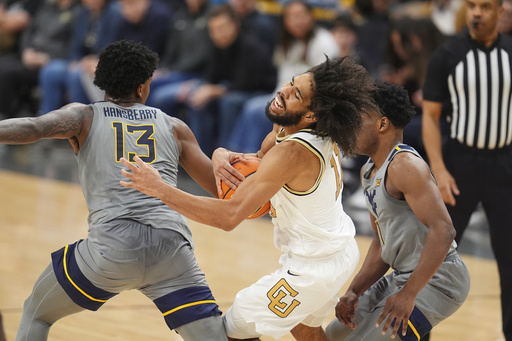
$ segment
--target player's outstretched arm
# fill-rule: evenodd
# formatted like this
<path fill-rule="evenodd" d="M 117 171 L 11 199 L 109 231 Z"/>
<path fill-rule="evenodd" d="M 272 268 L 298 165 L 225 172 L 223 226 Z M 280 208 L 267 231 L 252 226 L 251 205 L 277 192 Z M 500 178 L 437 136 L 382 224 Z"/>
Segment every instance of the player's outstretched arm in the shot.
<path fill-rule="evenodd" d="M 267 202 L 283 186 L 296 178 L 303 172 L 307 172 L 311 167 L 310 158 L 302 153 L 308 153 L 315 157 L 312 153 L 298 143 L 284 143 L 277 148 L 273 148 L 262 160 L 256 173 L 242 182 L 230 200 L 226 200 L 192 195 L 169 185 L 163 182 L 157 170 L 150 165 L 145 163 L 139 158 L 135 157 L 136 164 L 131 163 L 124 159 L 120 160 L 127 169 L 120 172 L 131 181 L 120 181 L 122 186 L 136 189 L 146 194 L 159 198 L 167 205 L 188 218 L 200 223 L 216 227 L 228 231 L 233 229 L 257 209 Z M 283 165 L 291 165 L 289 171 L 275 171 Z M 313 184 L 318 175 L 313 176 Z"/>
<path fill-rule="evenodd" d="M 25 144 L 35 142 L 41 139 L 70 139 L 77 153 L 88 132 L 92 121 L 93 109 L 89 106 L 83 104 L 73 103 L 62 108 L 37 117 L 14 118 L 0 121 L 0 143 L 11 144 Z"/>

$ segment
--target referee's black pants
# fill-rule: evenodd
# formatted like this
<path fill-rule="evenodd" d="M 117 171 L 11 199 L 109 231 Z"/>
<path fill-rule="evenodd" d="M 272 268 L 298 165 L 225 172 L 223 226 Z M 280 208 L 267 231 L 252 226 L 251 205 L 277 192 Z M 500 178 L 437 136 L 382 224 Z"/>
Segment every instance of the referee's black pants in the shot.
<path fill-rule="evenodd" d="M 500 276 L 503 331 L 507 341 L 512 341 L 512 147 L 494 151 L 480 151 L 465 146 L 451 139 L 444 147 L 444 156 L 446 167 L 454 178 L 460 191 L 460 195 L 456 197 L 456 206 L 447 205 L 452 220 L 457 233 L 455 240 L 459 243 L 468 224 L 471 216 L 477 205 L 481 202 L 489 223 L 491 243 L 497 263 Z"/>

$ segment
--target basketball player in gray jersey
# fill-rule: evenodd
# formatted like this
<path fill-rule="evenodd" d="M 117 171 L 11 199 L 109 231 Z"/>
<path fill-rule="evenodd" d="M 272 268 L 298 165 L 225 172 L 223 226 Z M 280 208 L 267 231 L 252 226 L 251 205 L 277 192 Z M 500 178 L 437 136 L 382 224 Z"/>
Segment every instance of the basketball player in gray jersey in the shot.
<path fill-rule="evenodd" d="M 388 340 L 398 335 L 403 340 L 419 340 L 436 325 L 451 315 L 462 305 L 468 294 L 470 282 L 468 270 L 456 251 L 455 231 L 434 178 L 427 164 L 412 147 L 402 144 L 404 127 L 409 123 L 414 113 L 407 93 L 403 88 L 382 82 L 372 95 L 381 112 L 369 112 L 365 114 L 356 149 L 359 154 L 371 156 L 361 170 L 361 180 L 374 231 L 374 236 L 363 265 L 336 307 L 336 319 L 331 322 L 326 330 L 329 340 Z M 385 276 L 391 266 L 394 271 Z"/>
<path fill-rule="evenodd" d="M 94 83 L 106 92 L 105 101 L 87 105 L 74 103 L 40 117 L 12 119 L 0 122 L 0 142 L 12 144 L 30 143 L 44 138 L 68 139 L 77 156 L 81 184 L 89 211 L 89 233 L 87 238 L 66 246 L 52 254 L 52 262 L 38 279 L 30 296 L 25 302 L 16 341 L 46 341 L 51 325 L 61 318 L 85 310 L 98 310 L 108 299 L 125 290 L 137 289 L 153 301 L 161 312 L 167 325 L 178 332 L 184 340 L 227 340 L 219 309 L 194 256 L 191 235 L 186 219 L 159 200 L 120 185 L 121 157 L 130 160 L 137 156 L 159 169 L 168 184 L 176 187 L 178 163 L 206 190 L 216 196 L 216 187 L 211 160 L 201 151 L 190 129 L 182 122 L 144 104 L 149 92 L 152 75 L 157 66 L 158 56 L 141 44 L 125 41 L 118 41 L 106 47 L 100 54 Z"/>

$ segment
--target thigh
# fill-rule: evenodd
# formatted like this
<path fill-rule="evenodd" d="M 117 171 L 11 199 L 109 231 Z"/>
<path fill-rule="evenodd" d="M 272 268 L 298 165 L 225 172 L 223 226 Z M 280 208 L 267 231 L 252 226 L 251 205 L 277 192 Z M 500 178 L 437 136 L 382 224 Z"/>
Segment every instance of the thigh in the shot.
<path fill-rule="evenodd" d="M 182 338 L 186 341 L 228 341 L 222 318 L 219 314 L 215 316 L 209 317 L 194 321 L 177 328 L 176 330 Z"/>
<path fill-rule="evenodd" d="M 65 85 L 65 81 L 68 69 L 69 64 L 67 61 L 58 59 L 50 62 L 41 69 L 39 77 L 41 86 L 45 87 L 46 86 L 53 86 L 58 85 L 60 91 Z M 48 89 L 49 91 L 52 89 Z"/>
<path fill-rule="evenodd" d="M 352 331 L 352 329 L 343 324 L 336 318 L 329 323 L 329 324 L 326 328 L 326 334 L 328 338 L 328 340 L 333 341 L 341 341 L 345 340 Z"/>
<path fill-rule="evenodd" d="M 52 265 L 49 265 L 43 272 L 35 284 L 32 293 L 25 302 L 23 310 L 23 315 L 20 328 L 26 325 L 27 319 L 32 320 L 38 320 L 51 325 L 61 318 L 84 310 L 85 309 L 74 303 L 59 284 L 55 275 Z"/>
<path fill-rule="evenodd" d="M 489 224 L 492 247 L 497 260 L 500 265 L 512 266 L 512 253 L 509 248 L 509 241 L 512 240 L 512 228 L 509 228 L 512 217 L 512 211 L 511 207 L 512 199 L 512 147 L 509 151 L 503 152 L 495 156 L 492 161 L 490 160 L 486 163 L 488 175 L 485 180 L 485 194 L 483 200 L 483 205 Z"/>
<path fill-rule="evenodd" d="M 449 143 L 445 150 L 445 161 L 448 170 L 454 178 L 460 191 L 460 195 L 456 196 L 456 206 L 446 205 L 457 233 L 455 240 L 459 243 L 468 224 L 472 214 L 475 210 L 481 198 L 481 191 L 480 186 L 475 179 L 481 178 L 480 168 L 474 156 L 466 150 L 458 146 L 454 143 Z"/>
<path fill-rule="evenodd" d="M 337 283 L 333 283 L 310 276 L 297 276 L 291 273 L 285 268 L 281 268 L 270 275 L 265 276 L 249 287 L 242 290 L 236 295 L 232 306 L 225 317 L 228 336 L 240 339 L 253 338 L 262 335 L 269 335 L 278 339 L 293 329 L 298 324 L 313 318 L 310 322 L 318 322 L 322 313 L 322 321 L 334 308 L 339 290 Z M 312 327 L 316 327 L 320 324 L 308 323 Z"/>
<path fill-rule="evenodd" d="M 160 238 L 161 242 L 155 240 L 154 246 L 148 248 L 146 254 L 145 279 L 139 290 L 152 300 L 161 312 L 170 329 L 187 330 L 187 334 L 202 336 L 201 329 L 209 329 L 212 335 L 216 335 L 221 332 L 225 336 L 224 328 L 219 332 L 219 325 L 223 326 L 220 318 L 221 312 L 202 271 L 199 266 L 192 249 L 186 240 L 177 232 L 165 230 L 155 231 L 153 238 Z M 194 332 L 192 326 L 196 326 L 198 330 Z"/>

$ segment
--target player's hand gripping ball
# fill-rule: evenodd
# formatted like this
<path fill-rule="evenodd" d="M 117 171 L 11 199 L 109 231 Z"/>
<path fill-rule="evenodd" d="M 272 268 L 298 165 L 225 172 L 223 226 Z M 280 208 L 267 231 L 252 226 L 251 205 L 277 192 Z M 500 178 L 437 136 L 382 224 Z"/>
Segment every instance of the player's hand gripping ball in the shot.
<path fill-rule="evenodd" d="M 246 156 L 246 160 L 238 160 L 232 163 L 232 166 L 240 172 L 246 178 L 250 176 L 255 173 L 260 163 L 261 159 L 256 157 L 250 156 Z M 268 213 L 270 209 L 270 201 L 269 201 L 263 205 L 250 215 L 247 219 L 253 219 L 261 217 Z M 219 197 L 223 199 L 230 199 L 233 195 L 235 191 L 223 182 L 221 182 L 221 186 L 223 194 L 221 195 L 219 192 Z"/>

